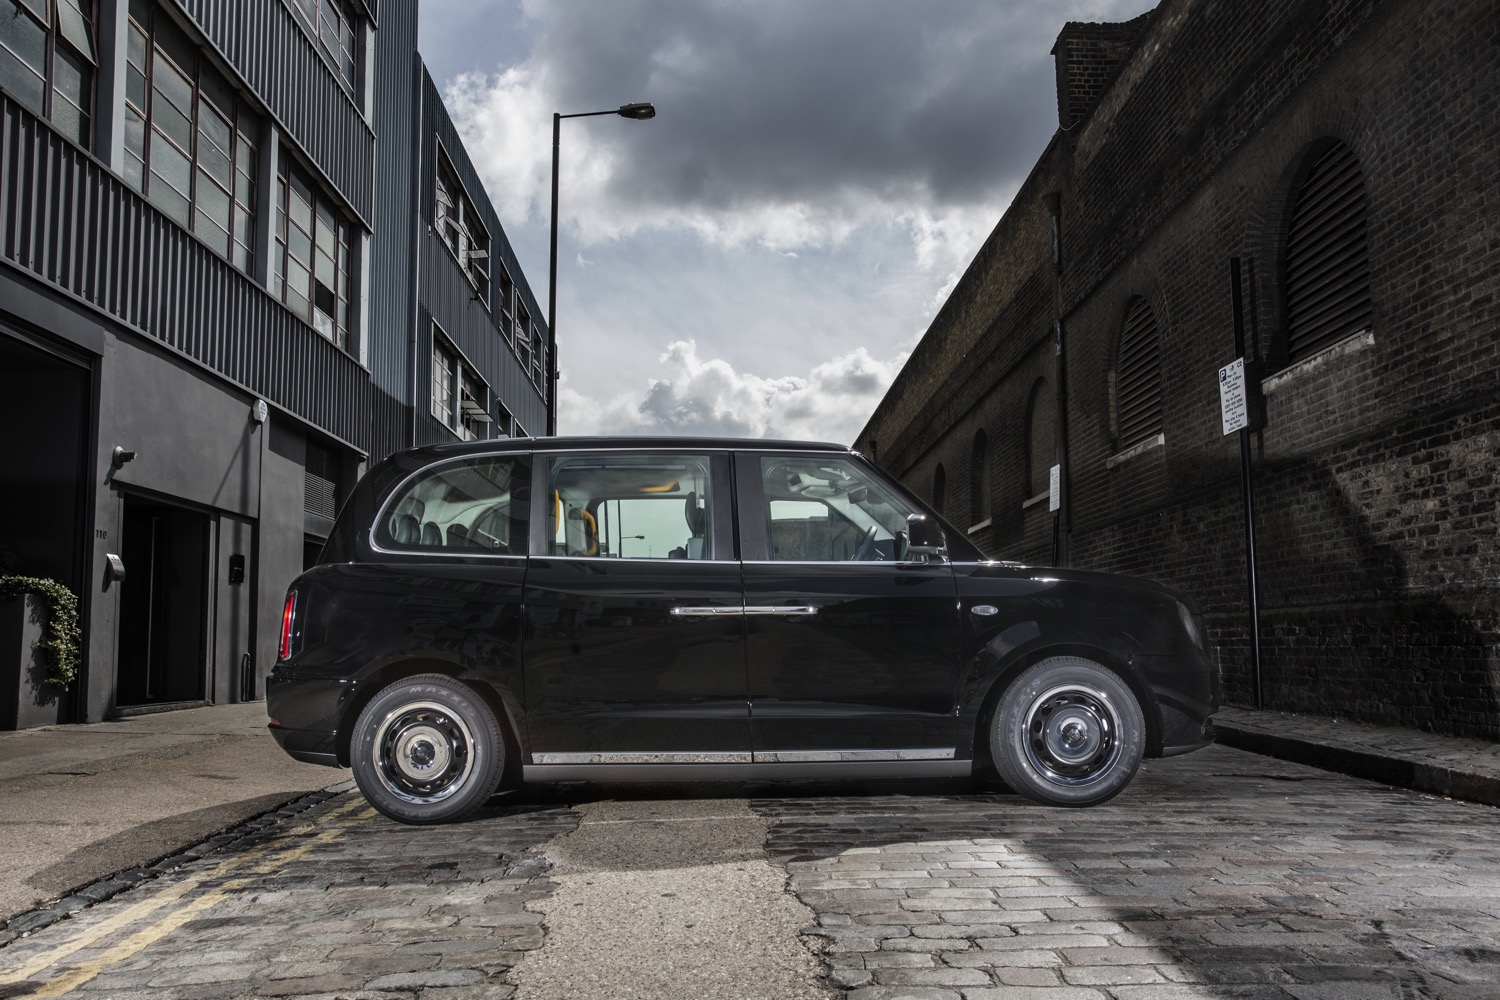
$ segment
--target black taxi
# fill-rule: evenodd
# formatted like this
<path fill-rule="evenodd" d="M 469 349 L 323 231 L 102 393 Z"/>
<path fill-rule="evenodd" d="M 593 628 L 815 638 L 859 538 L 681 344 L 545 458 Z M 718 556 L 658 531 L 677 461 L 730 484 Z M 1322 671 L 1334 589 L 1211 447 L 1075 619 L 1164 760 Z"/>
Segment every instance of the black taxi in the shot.
<path fill-rule="evenodd" d="M 317 565 L 295 580 L 285 599 L 280 654 L 267 685 L 270 730 L 285 751 L 300 760 L 350 768 L 365 797 L 386 815 L 412 824 L 453 820 L 481 806 L 497 789 L 527 781 L 962 776 L 993 769 L 1015 791 L 1045 805 L 1080 806 L 1104 802 L 1129 784 L 1143 757 L 1179 754 L 1210 743 L 1219 689 L 1195 606 L 1174 590 L 1132 578 L 990 560 L 904 488 L 847 447 L 823 443 L 679 438 L 554 438 L 476 442 L 411 449 L 374 465 L 346 501 Z"/>

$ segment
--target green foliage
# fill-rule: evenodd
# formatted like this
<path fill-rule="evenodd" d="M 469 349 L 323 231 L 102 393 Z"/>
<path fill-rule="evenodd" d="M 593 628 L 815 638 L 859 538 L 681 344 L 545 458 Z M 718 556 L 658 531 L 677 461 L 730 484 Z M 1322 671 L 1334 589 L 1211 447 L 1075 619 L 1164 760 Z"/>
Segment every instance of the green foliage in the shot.
<path fill-rule="evenodd" d="M 26 593 L 34 593 L 42 598 L 48 609 L 48 622 L 45 636 L 38 644 L 47 658 L 48 670 L 47 683 L 64 688 L 68 687 L 76 677 L 81 653 L 81 631 L 79 621 L 77 598 L 68 588 L 54 580 L 27 576 L 0 576 L 0 597 L 19 597 Z"/>

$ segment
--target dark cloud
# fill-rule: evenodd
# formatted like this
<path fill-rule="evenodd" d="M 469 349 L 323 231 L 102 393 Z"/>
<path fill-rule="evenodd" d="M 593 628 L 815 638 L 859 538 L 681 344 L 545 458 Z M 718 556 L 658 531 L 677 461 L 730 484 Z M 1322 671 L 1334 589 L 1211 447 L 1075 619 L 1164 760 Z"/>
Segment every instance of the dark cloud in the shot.
<path fill-rule="evenodd" d="M 561 110 L 596 110 L 639 99 L 655 102 L 660 116 L 648 124 L 593 125 L 593 139 L 627 151 L 612 180 L 616 193 L 655 203 L 721 209 L 821 199 L 840 192 L 870 194 L 900 202 L 918 194 L 933 206 L 979 204 L 1026 176 L 1056 124 L 1051 46 L 1065 19 L 1082 15 L 1129 17 L 1149 5 L 1136 0 L 1060 3 L 937 0 L 611 0 L 565 0 L 546 5 L 532 66 L 543 66 Z"/>

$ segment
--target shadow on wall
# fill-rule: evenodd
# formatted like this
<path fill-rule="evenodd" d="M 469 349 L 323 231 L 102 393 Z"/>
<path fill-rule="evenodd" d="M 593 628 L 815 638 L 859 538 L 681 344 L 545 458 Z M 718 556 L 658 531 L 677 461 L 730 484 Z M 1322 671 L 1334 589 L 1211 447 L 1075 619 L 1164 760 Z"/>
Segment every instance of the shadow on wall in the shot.
<path fill-rule="evenodd" d="M 1495 590 L 1435 588 L 1412 583 L 1403 551 L 1386 539 L 1416 539 L 1439 530 L 1431 512 L 1418 516 L 1392 511 L 1389 523 L 1379 528 L 1327 468 L 1309 460 L 1269 460 L 1256 466 L 1257 544 L 1260 585 L 1262 661 L 1265 707 L 1279 710 L 1314 713 L 1479 738 L 1500 739 L 1500 666 L 1496 653 L 1500 633 Z M 1231 700 L 1250 702 L 1247 631 L 1240 629 L 1238 654 L 1224 662 L 1248 664 L 1239 678 L 1226 669 L 1226 692 Z"/>

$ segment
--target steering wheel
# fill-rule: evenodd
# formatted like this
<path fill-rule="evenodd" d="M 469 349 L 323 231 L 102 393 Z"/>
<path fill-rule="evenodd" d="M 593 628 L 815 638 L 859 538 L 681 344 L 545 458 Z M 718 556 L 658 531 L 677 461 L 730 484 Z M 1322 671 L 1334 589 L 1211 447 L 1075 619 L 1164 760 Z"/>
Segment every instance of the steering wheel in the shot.
<path fill-rule="evenodd" d="M 870 553 L 875 552 L 874 559 L 879 560 L 885 557 L 875 549 L 878 525 L 873 524 L 865 531 L 851 561 L 864 561 L 870 557 Z"/>

